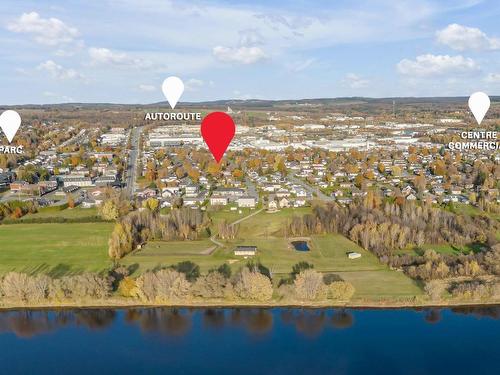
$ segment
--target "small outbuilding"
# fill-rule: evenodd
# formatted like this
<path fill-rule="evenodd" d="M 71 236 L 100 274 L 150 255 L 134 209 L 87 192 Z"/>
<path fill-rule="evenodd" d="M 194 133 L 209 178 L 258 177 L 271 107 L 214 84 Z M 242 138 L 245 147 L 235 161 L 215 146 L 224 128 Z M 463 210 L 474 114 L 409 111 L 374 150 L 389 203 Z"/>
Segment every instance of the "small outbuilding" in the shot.
<path fill-rule="evenodd" d="M 357 252 L 349 252 L 348 254 L 348 258 L 351 259 L 356 259 L 361 258 L 361 254 Z"/>
<path fill-rule="evenodd" d="M 241 246 L 237 246 L 234 251 L 234 255 L 239 256 L 253 256 L 255 255 L 257 250 L 257 246 L 250 246 L 245 245 Z"/>

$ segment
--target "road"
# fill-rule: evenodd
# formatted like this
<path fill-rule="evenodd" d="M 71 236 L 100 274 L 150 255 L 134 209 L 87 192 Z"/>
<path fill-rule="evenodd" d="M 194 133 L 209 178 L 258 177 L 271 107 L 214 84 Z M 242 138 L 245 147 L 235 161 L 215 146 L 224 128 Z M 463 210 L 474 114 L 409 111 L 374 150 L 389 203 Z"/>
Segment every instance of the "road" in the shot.
<path fill-rule="evenodd" d="M 290 174 L 288 178 L 291 182 L 295 184 L 300 185 L 307 191 L 314 195 L 314 194 L 318 197 L 316 198 L 326 201 L 331 202 L 335 201 L 335 199 L 326 195 L 317 187 L 313 187 L 307 183 L 297 177 Z"/>
<path fill-rule="evenodd" d="M 78 134 L 62 143 L 57 147 L 62 148 L 75 143 L 79 143 L 83 138 L 85 135 L 87 131 L 86 129 L 82 129 Z"/>
<path fill-rule="evenodd" d="M 258 201 L 259 196 L 255 185 L 253 181 L 248 177 L 245 178 L 245 182 L 247 189 L 247 195 L 251 197 L 255 197 Z"/>
<path fill-rule="evenodd" d="M 136 187 L 137 162 L 139 155 L 139 147 L 140 135 L 142 132 L 143 127 L 134 127 L 131 132 L 131 147 L 128 158 L 127 162 L 127 166 L 125 184 L 125 192 L 128 198 L 132 200 Z"/>

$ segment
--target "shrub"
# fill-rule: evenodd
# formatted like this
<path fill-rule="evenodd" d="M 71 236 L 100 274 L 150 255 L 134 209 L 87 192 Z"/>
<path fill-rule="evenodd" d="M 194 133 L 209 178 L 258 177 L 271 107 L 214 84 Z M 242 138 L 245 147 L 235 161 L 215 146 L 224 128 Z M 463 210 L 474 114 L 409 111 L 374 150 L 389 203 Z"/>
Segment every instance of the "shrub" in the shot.
<path fill-rule="evenodd" d="M 446 289 L 447 284 L 445 282 L 438 280 L 433 280 L 426 283 L 424 289 L 425 291 L 432 301 L 439 301 L 442 297 L 442 296 Z"/>
<path fill-rule="evenodd" d="M 479 300 L 491 297 L 492 291 L 491 285 L 480 281 L 465 281 L 467 282 L 457 283 L 453 284 L 449 290 L 453 297 L 458 299 L 471 300 Z"/>
<path fill-rule="evenodd" d="M 323 277 L 322 274 L 312 269 L 305 269 L 298 274 L 295 278 L 294 282 L 296 295 L 299 299 L 312 301 L 313 300 L 321 300 L 326 298 L 327 294 L 327 288 L 323 281 Z"/>
<path fill-rule="evenodd" d="M 192 287 L 192 292 L 193 296 L 207 298 L 222 298 L 225 296 L 225 292 L 227 281 L 224 275 L 223 275 L 217 271 L 209 272 L 209 273 L 198 278 Z"/>
<path fill-rule="evenodd" d="M 28 282 L 28 275 L 20 273 L 14 272 L 8 272 L 2 280 L 1 287 L 2 293 L 5 297 L 9 299 L 25 301 L 26 299 L 26 292 L 25 292 Z"/>
<path fill-rule="evenodd" d="M 133 278 L 126 276 L 119 282 L 118 287 L 118 291 L 121 296 L 126 297 L 138 297 L 140 294 L 140 292 L 136 282 Z"/>
<path fill-rule="evenodd" d="M 6 298 L 18 301 L 29 302 L 40 302 L 46 299 L 47 300 L 50 282 L 50 278 L 44 275 L 30 276 L 26 274 L 14 272 L 10 272 L 2 279 L 1 286 L 1 292 Z"/>
<path fill-rule="evenodd" d="M 164 302 L 178 300 L 185 298 L 188 294 L 190 289 L 190 284 L 187 280 L 184 274 L 178 272 L 172 269 L 165 269 L 155 272 L 147 272 L 140 276 L 136 281 L 142 299 L 152 302 Z"/>
<path fill-rule="evenodd" d="M 172 267 L 175 270 L 179 272 L 184 274 L 189 282 L 194 282 L 200 275 L 200 269 L 198 265 L 190 261 L 183 261 Z"/>
<path fill-rule="evenodd" d="M 117 264 L 111 268 L 109 272 L 109 276 L 111 277 L 112 285 L 113 290 L 116 290 L 118 288 L 119 284 L 125 277 L 129 276 L 129 269 L 125 266 Z"/>
<path fill-rule="evenodd" d="M 296 264 L 292 267 L 292 271 L 290 275 L 292 280 L 295 280 L 297 275 L 299 274 L 303 271 L 309 269 L 313 269 L 314 267 L 314 265 L 310 263 L 303 261 L 300 262 Z"/>
<path fill-rule="evenodd" d="M 323 280 L 326 285 L 329 285 L 337 281 L 343 281 L 343 280 L 339 275 L 335 274 L 324 274 L 323 276 Z"/>
<path fill-rule="evenodd" d="M 252 272 L 247 268 L 243 268 L 237 276 L 234 288 L 235 293 L 239 298 L 247 300 L 266 301 L 270 300 L 272 298 L 273 290 L 272 284 L 270 279 L 259 272 Z"/>
<path fill-rule="evenodd" d="M 223 275 L 226 279 L 229 279 L 231 276 L 232 272 L 230 266 L 226 263 L 224 263 L 216 269 L 214 269 L 208 272 L 214 272 L 214 271 L 218 272 Z"/>
<path fill-rule="evenodd" d="M 336 300 L 343 301 L 347 301 L 351 299 L 355 292 L 355 288 L 351 283 L 344 281 L 336 281 L 328 285 L 328 290 L 329 298 Z"/>
<path fill-rule="evenodd" d="M 295 297 L 295 293 L 294 286 L 290 284 L 286 283 L 282 283 L 278 288 L 277 290 L 277 294 L 278 298 L 282 301 L 293 301 Z"/>
<path fill-rule="evenodd" d="M 107 200 L 103 203 L 103 204 L 99 206 L 98 210 L 101 217 L 105 220 L 110 221 L 118 219 L 119 215 L 119 209 L 116 201 L 111 199 Z"/>
<path fill-rule="evenodd" d="M 63 292 L 66 297 L 77 299 L 83 299 L 87 298 L 96 299 L 103 299 L 111 295 L 111 280 L 107 277 L 100 276 L 92 273 L 84 273 L 80 275 L 69 276 L 61 278 Z"/>

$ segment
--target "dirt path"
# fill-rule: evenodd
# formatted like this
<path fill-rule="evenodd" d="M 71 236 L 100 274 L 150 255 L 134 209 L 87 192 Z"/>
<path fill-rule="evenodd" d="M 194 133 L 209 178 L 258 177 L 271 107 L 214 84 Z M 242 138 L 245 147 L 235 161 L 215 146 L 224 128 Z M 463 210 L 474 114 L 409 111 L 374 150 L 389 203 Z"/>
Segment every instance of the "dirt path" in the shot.
<path fill-rule="evenodd" d="M 213 253 L 217 248 L 218 247 L 224 247 L 224 244 L 217 240 L 216 239 L 216 235 L 210 237 L 210 241 L 216 245 L 216 246 L 207 249 L 201 252 L 200 254 L 207 255 L 209 255 Z M 230 224 L 232 226 L 236 225 L 259 213 L 265 209 L 263 208 L 260 209 L 248 215 L 237 220 Z"/>
<path fill-rule="evenodd" d="M 240 223 L 245 220 L 249 219 L 251 217 L 256 215 L 264 210 L 264 208 L 262 208 L 244 217 L 237 220 L 230 224 L 232 226 Z"/>
<path fill-rule="evenodd" d="M 204 250 L 200 252 L 200 255 L 210 255 L 216 250 L 218 246 L 217 245 L 212 247 L 211 247 Z"/>

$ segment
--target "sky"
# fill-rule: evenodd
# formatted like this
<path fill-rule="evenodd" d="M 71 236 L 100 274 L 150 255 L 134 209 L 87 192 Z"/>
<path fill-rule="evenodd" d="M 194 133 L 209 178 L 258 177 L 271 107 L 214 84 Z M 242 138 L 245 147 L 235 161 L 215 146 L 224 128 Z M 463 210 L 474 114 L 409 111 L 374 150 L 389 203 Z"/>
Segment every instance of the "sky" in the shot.
<path fill-rule="evenodd" d="M 357 0 L 302 0 L 298 1 L 266 0 L 90 0 L 86 1 L 60 0 L 2 0 L 0 6 L 0 104 L 45 104 L 70 102 L 151 103 L 165 100 L 161 90 L 162 81 L 171 74 L 180 77 L 187 87 L 180 101 L 200 101 L 224 99 L 294 99 L 356 96 L 373 97 L 416 96 L 467 96 L 476 91 L 483 91 L 490 95 L 500 95 L 500 2 L 496 0 Z"/>

